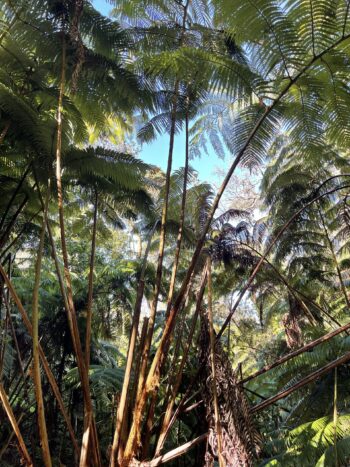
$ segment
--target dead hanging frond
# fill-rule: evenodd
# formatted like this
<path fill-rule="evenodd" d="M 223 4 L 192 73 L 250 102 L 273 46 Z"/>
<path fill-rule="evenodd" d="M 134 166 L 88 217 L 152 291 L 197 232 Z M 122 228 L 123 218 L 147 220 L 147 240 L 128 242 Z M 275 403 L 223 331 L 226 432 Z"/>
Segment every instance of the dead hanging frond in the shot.
<path fill-rule="evenodd" d="M 75 58 L 75 64 L 72 76 L 72 91 L 74 94 L 77 90 L 78 77 L 79 77 L 82 67 L 85 61 L 85 49 L 83 41 L 81 36 L 79 27 L 81 15 L 83 14 L 84 0 L 74 0 L 74 12 L 72 20 L 70 26 L 69 35 L 73 45 L 74 45 L 76 51 Z"/>
<path fill-rule="evenodd" d="M 290 294 L 288 298 L 289 304 L 289 312 L 283 316 L 282 321 L 285 331 L 286 337 L 286 341 L 288 348 L 293 349 L 300 348 L 303 344 L 301 325 L 303 320 L 304 313 L 300 305 L 296 299 Z"/>
<path fill-rule="evenodd" d="M 215 346 L 215 361 L 216 389 L 221 427 L 222 445 L 221 453 L 227 467 L 251 467 L 260 452 L 261 438 L 251 419 L 249 406 L 242 387 L 238 382 L 237 374 L 233 370 L 230 362 L 226 353 L 222 348 L 219 341 Z M 208 446 L 205 461 L 207 466 L 213 465 L 213 458 L 218 456 L 217 436 L 215 430 L 214 401 L 212 375 L 210 357 L 210 339 L 208 317 L 205 311 L 202 312 L 200 341 L 201 353 L 201 359 L 204 370 L 201 384 L 202 388 L 202 395 L 205 406 L 207 420 L 209 428 Z"/>

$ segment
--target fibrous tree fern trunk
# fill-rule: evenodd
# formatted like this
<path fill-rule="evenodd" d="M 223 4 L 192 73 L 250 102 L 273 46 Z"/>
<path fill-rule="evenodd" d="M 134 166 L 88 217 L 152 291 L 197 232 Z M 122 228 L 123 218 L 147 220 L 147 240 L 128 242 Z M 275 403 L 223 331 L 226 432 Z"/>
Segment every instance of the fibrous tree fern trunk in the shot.
<path fill-rule="evenodd" d="M 222 465 L 242 467 L 252 466 L 254 458 L 258 456 L 260 449 L 260 436 L 251 420 L 249 406 L 235 373 L 233 372 L 229 358 L 222 348 L 220 342 L 216 342 L 213 350 L 213 344 L 210 344 L 210 312 L 207 314 L 203 312 L 201 322 L 201 337 L 200 341 L 203 372 L 201 374 L 202 397 L 205 405 L 209 430 L 209 441 L 210 451 L 206 456 L 208 462 L 212 456 L 217 456 Z M 217 435 L 218 431 L 217 422 L 218 418 L 220 420 L 221 440 L 221 446 Z M 210 307 L 210 302 L 208 302 L 208 310 Z"/>

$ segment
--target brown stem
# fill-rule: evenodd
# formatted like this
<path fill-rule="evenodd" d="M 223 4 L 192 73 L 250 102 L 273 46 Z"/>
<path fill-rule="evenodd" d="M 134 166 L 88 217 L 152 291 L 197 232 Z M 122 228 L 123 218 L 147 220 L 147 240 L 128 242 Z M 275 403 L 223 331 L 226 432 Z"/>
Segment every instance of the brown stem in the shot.
<path fill-rule="evenodd" d="M 60 410 L 65 421 L 67 425 L 68 430 L 72 440 L 73 446 L 75 450 L 79 455 L 80 452 L 79 447 L 76 440 L 73 428 L 71 424 L 70 419 L 64 405 L 64 403 L 56 382 L 52 372 L 51 371 L 44 352 L 39 343 L 39 353 L 40 357 L 43 367 L 58 403 Z M 12 298 L 16 305 L 21 315 L 24 324 L 27 330 L 32 338 L 33 334 L 32 325 L 24 308 L 9 278 L 1 264 L 0 265 L 0 273 L 4 280 Z"/>
<path fill-rule="evenodd" d="M 91 425 L 92 420 L 91 419 L 91 413 L 89 413 L 87 418 L 86 427 L 84 431 L 84 436 L 83 434 L 81 453 L 79 467 L 87 467 L 89 464 L 88 460 L 89 448 Z"/>
<path fill-rule="evenodd" d="M 174 259 L 171 278 L 167 301 L 166 318 L 169 314 L 172 303 L 174 294 L 176 276 L 179 262 L 182 241 L 185 216 L 186 201 L 187 193 L 188 174 L 189 168 L 189 115 L 187 109 L 185 120 L 185 135 L 186 139 L 185 146 L 185 157 L 184 176 L 183 185 L 181 206 L 180 217 L 180 222 L 176 244 Z"/>
<path fill-rule="evenodd" d="M 155 457 L 159 456 L 163 448 L 166 437 L 169 432 L 173 408 L 175 403 L 179 388 L 182 380 L 182 376 L 185 365 L 187 361 L 193 338 L 199 313 L 201 306 L 205 289 L 206 281 L 204 281 L 202 286 L 198 294 L 196 304 L 196 308 L 193 317 L 190 330 L 187 341 L 184 351 L 180 366 L 177 373 L 174 385 L 173 385 L 171 393 L 165 413 L 159 437 L 157 443 Z"/>
<path fill-rule="evenodd" d="M 209 326 L 210 346 L 211 377 L 214 412 L 215 428 L 217 440 L 219 467 L 225 467 L 225 462 L 222 456 L 222 434 L 220 416 L 218 401 L 217 390 L 215 355 L 215 341 L 216 343 L 213 321 L 212 287 L 212 270 L 211 259 L 209 255 L 207 262 L 208 274 L 208 322 Z"/>
<path fill-rule="evenodd" d="M 173 300 L 177 272 L 180 256 L 182 241 L 185 216 L 185 212 L 187 192 L 187 188 L 189 165 L 189 118 L 188 107 L 189 103 L 187 97 L 187 107 L 185 119 L 185 133 L 186 137 L 185 148 L 185 158 L 184 175 L 182 196 L 180 216 L 180 223 L 176 243 L 174 259 L 168 295 L 167 301 L 166 318 L 168 317 Z M 154 410 L 149 410 L 146 423 L 146 432 L 144 444 L 144 449 L 147 453 L 148 446 L 145 446 L 150 438 L 150 430 L 153 425 Z M 151 407 L 155 407 L 156 401 L 158 394 L 158 388 L 155 388 L 152 396 Z M 164 365 L 165 361 L 164 357 L 160 370 Z"/>
<path fill-rule="evenodd" d="M 149 462 L 140 464 L 145 467 L 155 467 L 164 464 L 173 460 L 181 456 L 186 453 L 199 443 L 204 442 L 207 438 L 208 434 L 204 434 L 188 442 L 161 456 L 155 458 Z"/>
<path fill-rule="evenodd" d="M 251 413 L 255 413 L 286 397 L 295 391 L 312 382 L 331 370 L 349 361 L 350 359 L 350 351 L 341 357 L 329 363 L 323 367 L 313 372 L 292 386 L 287 389 L 264 401 L 256 405 L 251 409 Z"/>
<path fill-rule="evenodd" d="M 176 125 L 176 117 L 178 102 L 178 96 L 180 83 L 179 79 L 176 79 L 172 101 L 171 118 L 170 138 L 165 188 L 165 195 L 161 221 L 161 226 L 157 268 L 154 295 L 151 306 L 149 321 L 149 326 L 142 358 L 141 368 L 137 395 L 137 399 L 143 406 L 145 380 L 148 361 L 153 335 L 159 295 L 160 291 L 163 268 L 163 262 L 166 233 L 166 220 L 167 220 L 171 173 Z M 143 408 L 141 411 L 137 410 L 134 414 L 134 418 L 125 452 L 125 464 L 127 465 L 132 457 L 136 446 L 139 441 Z M 186 0 L 183 12 L 182 26 L 179 42 L 179 47 L 182 46 L 185 35 L 187 18 L 189 5 L 191 0 Z"/>
<path fill-rule="evenodd" d="M 163 267 L 164 252 L 166 235 L 166 225 L 168 210 L 169 195 L 173 153 L 175 135 L 176 125 L 176 111 L 179 85 L 179 81 L 177 79 L 175 86 L 172 107 L 171 122 L 170 137 L 168 161 L 167 167 L 165 187 L 164 203 L 162 212 L 159 243 L 158 258 L 153 299 L 152 300 L 149 321 L 149 326 L 143 351 L 139 383 L 137 399 L 140 397 L 144 384 L 149 354 L 151 346 L 154 328 L 158 302 L 160 292 Z M 142 422 L 139 420 L 138 425 Z"/>
<path fill-rule="evenodd" d="M 253 379 L 263 374 L 280 365 L 301 354 L 312 349 L 318 345 L 322 343 L 326 342 L 337 335 L 350 329 L 350 323 L 349 323 L 315 340 L 310 342 L 302 347 L 280 358 L 273 363 L 262 368 L 251 375 L 243 379 L 240 383 L 244 384 Z"/>
<path fill-rule="evenodd" d="M 93 224 L 91 245 L 90 268 L 89 272 L 88 295 L 87 309 L 86 328 L 85 355 L 85 364 L 88 372 L 90 364 L 90 350 L 91 338 L 92 316 L 93 290 L 94 262 L 95 263 L 96 240 L 97 226 L 98 200 L 98 193 L 95 189 L 94 211 L 93 216 Z"/>
<path fill-rule="evenodd" d="M 19 445 L 20 450 L 22 454 L 27 467 L 32 467 L 33 463 L 30 456 L 25 444 L 20 430 L 17 422 L 10 405 L 6 393 L 1 383 L 0 385 L 0 398 L 4 408 L 6 414 L 12 426 L 13 430 L 16 435 Z"/>
<path fill-rule="evenodd" d="M 148 256 L 154 232 L 158 222 L 156 222 L 150 234 L 143 261 L 139 282 L 135 304 L 131 331 L 125 371 L 122 390 L 116 418 L 116 427 L 113 441 L 110 464 L 113 467 L 117 464 L 118 456 L 118 452 L 120 441 L 122 428 L 125 422 L 126 410 L 125 410 L 130 382 L 133 362 L 138 331 L 144 288 L 145 275 Z"/>
<path fill-rule="evenodd" d="M 91 423 L 92 427 L 91 432 L 92 441 L 91 446 L 95 465 L 101 466 L 101 457 L 94 418 L 90 391 L 88 374 L 83 354 L 73 298 L 72 284 L 69 267 L 68 254 L 65 231 L 65 226 L 63 202 L 63 195 L 61 171 L 62 151 L 63 117 L 63 101 L 65 85 L 66 61 L 66 46 L 64 32 L 62 32 L 62 59 L 57 116 L 57 135 L 56 158 L 56 175 L 59 217 L 61 246 L 64 266 L 64 274 L 66 285 L 68 305 L 69 309 L 68 320 L 80 378 L 83 394 L 85 410 L 84 415 L 84 432 L 88 426 L 87 421 L 91 418 Z"/>
<path fill-rule="evenodd" d="M 41 270 L 45 233 L 45 220 L 47 213 L 49 198 L 49 187 L 48 189 L 43 217 L 40 237 L 35 268 L 35 276 L 32 303 L 32 319 L 33 371 L 33 379 L 37 406 L 38 424 L 39 428 L 40 442 L 45 467 L 51 467 L 52 465 L 51 457 L 48 439 L 45 416 L 43 395 L 42 390 L 40 365 L 39 346 L 39 290 L 40 286 Z"/>

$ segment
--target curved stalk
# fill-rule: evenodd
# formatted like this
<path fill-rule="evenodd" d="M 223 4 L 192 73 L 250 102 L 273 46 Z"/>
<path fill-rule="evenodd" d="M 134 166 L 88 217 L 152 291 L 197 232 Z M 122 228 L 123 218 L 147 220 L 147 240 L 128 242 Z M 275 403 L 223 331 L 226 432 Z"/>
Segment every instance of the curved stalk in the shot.
<path fill-rule="evenodd" d="M 10 405 L 5 391 L 1 383 L 0 385 L 0 399 L 3 405 L 6 414 L 12 426 L 13 430 L 16 435 L 19 445 L 20 450 L 22 454 L 27 467 L 32 467 L 33 463 L 27 449 L 17 422 Z"/>

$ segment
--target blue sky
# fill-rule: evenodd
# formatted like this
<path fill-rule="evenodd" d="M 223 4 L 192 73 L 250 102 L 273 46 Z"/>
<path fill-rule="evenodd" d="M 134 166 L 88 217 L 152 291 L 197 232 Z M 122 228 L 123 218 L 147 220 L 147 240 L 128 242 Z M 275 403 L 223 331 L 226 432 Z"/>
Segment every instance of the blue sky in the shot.
<path fill-rule="evenodd" d="M 145 162 L 156 165 L 165 170 L 167 162 L 169 141 L 169 136 L 167 134 L 159 136 L 156 140 L 151 143 L 145 144 L 142 145 L 139 155 Z M 217 178 L 213 173 L 216 167 L 225 168 L 226 164 L 215 155 L 213 151 L 210 151 L 209 155 L 203 154 L 203 156 L 190 162 L 191 166 L 197 171 L 201 181 L 207 181 L 212 182 Z M 175 170 L 184 165 L 185 138 L 183 134 L 179 134 L 175 140 L 173 159 L 173 169 Z M 103 13 L 103 14 L 108 15 L 112 8 L 112 4 L 105 0 L 93 0 L 94 7 Z"/>

